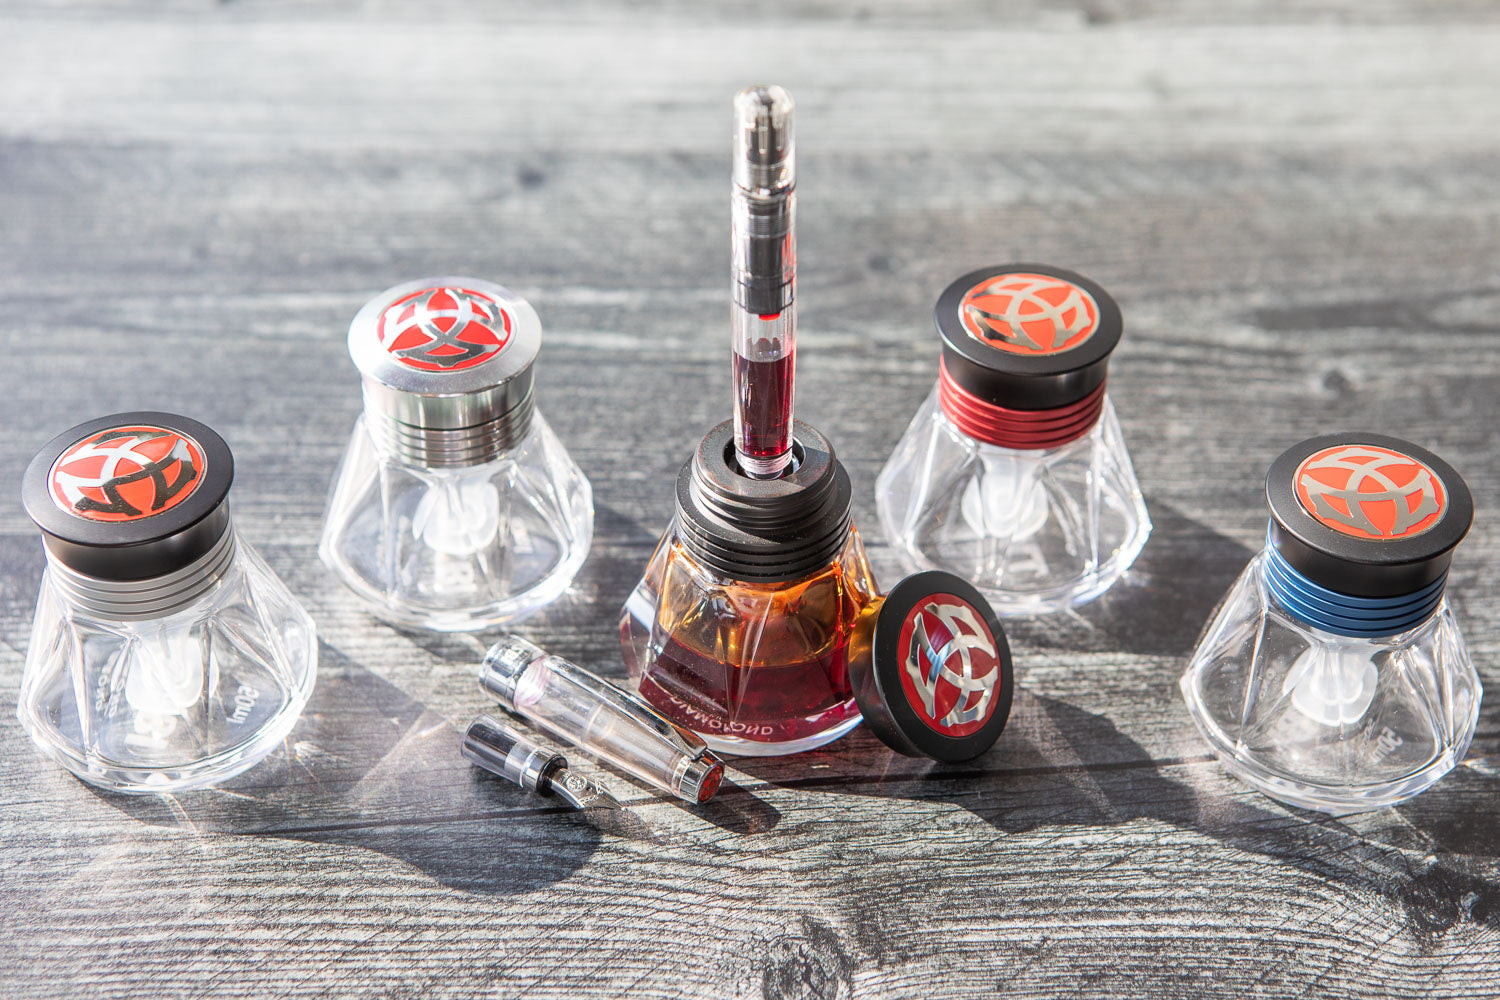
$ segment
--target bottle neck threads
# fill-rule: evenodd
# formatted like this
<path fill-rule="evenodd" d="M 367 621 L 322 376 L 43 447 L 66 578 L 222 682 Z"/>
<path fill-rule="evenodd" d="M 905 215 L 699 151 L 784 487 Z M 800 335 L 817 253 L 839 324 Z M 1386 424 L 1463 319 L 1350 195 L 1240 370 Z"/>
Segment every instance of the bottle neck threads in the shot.
<path fill-rule="evenodd" d="M 1314 582 L 1291 565 L 1278 549 L 1273 538 L 1268 534 L 1262 570 L 1264 583 L 1277 602 L 1293 617 L 1304 623 L 1333 634 L 1352 637 L 1377 638 L 1392 636 L 1413 628 L 1430 618 L 1442 602 L 1447 572 L 1414 592 L 1390 597 L 1362 597 L 1340 593 Z"/>
<path fill-rule="evenodd" d="M 1101 382 L 1083 398 L 1063 406 L 1047 409 L 1021 410 L 999 406 L 976 395 L 963 387 L 953 378 L 945 361 L 940 367 L 938 383 L 939 404 L 951 422 L 966 435 L 982 442 L 1015 450 L 1045 450 L 1065 445 L 1087 434 L 1099 420 L 1105 399 L 1105 381 Z"/>
<path fill-rule="evenodd" d="M 524 395 L 499 412 L 491 410 L 479 412 L 477 422 L 464 426 L 418 425 L 400 418 L 413 411 L 390 406 L 390 392 L 379 386 L 374 392 L 367 380 L 364 411 L 367 430 L 379 449 L 405 462 L 428 468 L 455 468 L 479 465 L 493 460 L 519 444 L 530 430 L 534 410 L 533 395 L 528 386 Z"/>
<path fill-rule="evenodd" d="M 236 552 L 235 531 L 227 524 L 219 540 L 203 555 L 177 570 L 158 576 L 133 580 L 111 580 L 94 577 L 70 567 L 51 552 L 47 551 L 49 572 L 58 591 L 77 607 L 102 619 L 129 621 L 142 621 L 167 617 L 192 603 L 215 586 L 232 565 Z"/>
<path fill-rule="evenodd" d="M 678 475 L 676 519 L 680 538 L 690 554 L 708 568 L 732 580 L 775 582 L 797 580 L 832 564 L 847 543 L 852 523 L 852 489 L 849 477 L 826 438 L 808 424 L 795 422 L 791 471 L 777 479 L 757 480 L 745 475 L 735 463 L 732 423 L 727 421 L 711 430 Z"/>

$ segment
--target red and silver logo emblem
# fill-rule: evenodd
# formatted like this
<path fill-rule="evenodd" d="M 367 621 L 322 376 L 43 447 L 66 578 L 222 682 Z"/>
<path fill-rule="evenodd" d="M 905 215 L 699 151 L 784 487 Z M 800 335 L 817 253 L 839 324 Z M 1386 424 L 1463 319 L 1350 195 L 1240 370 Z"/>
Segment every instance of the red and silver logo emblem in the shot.
<path fill-rule="evenodd" d="M 187 500 L 202 482 L 205 461 L 202 447 L 188 435 L 155 426 L 125 426 L 98 432 L 72 445 L 54 462 L 47 481 L 53 501 L 64 511 L 89 520 L 113 522 L 132 521 L 160 514 Z"/>
<path fill-rule="evenodd" d="M 1371 445 L 1340 445 L 1321 450 L 1304 460 L 1294 474 L 1295 492 L 1303 508 L 1324 526 L 1353 537 L 1393 541 L 1418 535 L 1433 527 L 1447 511 L 1448 497 L 1443 482 L 1431 468 L 1415 458 L 1387 448 Z"/>
<path fill-rule="evenodd" d="M 454 287 L 435 287 L 412 293 L 397 300 L 384 310 L 378 322 L 376 334 L 383 347 L 402 364 L 422 371 L 456 371 L 482 364 L 500 352 L 510 340 L 513 327 L 512 317 L 499 303 L 485 293 Z"/>
<path fill-rule="evenodd" d="M 905 618 L 897 647 L 904 653 L 900 680 L 908 702 L 927 726 L 949 737 L 965 737 L 980 729 L 991 717 L 996 706 L 996 693 L 1003 679 L 997 644 L 982 617 L 970 604 L 951 594 L 935 594 L 918 604 Z"/>
<path fill-rule="evenodd" d="M 1052 355 L 1077 347 L 1091 337 L 1099 327 L 1099 308 L 1093 297 L 1084 289 L 1063 279 L 1035 273 L 1008 273 L 982 281 L 967 292 L 959 305 L 960 318 L 966 330 L 975 338 L 997 349 L 1021 355 Z"/>

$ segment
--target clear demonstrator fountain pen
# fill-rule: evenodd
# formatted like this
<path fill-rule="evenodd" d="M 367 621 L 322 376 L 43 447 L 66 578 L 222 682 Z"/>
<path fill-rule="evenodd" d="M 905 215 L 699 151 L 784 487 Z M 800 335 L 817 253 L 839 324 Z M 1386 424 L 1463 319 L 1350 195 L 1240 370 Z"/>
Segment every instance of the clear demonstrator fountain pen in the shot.
<path fill-rule="evenodd" d="M 598 676 L 519 637 L 508 636 L 491 647 L 480 666 L 480 685 L 500 704 L 557 739 L 579 747 L 643 781 L 693 804 L 709 801 L 723 780 L 724 766 L 697 735 L 679 728 L 637 697 Z"/>
<path fill-rule="evenodd" d="M 731 224 L 732 236 L 732 310 L 735 452 L 741 471 L 758 480 L 783 476 L 792 460 L 796 314 L 795 159 L 793 136 L 794 103 L 789 93 L 777 85 L 749 87 L 736 95 Z"/>

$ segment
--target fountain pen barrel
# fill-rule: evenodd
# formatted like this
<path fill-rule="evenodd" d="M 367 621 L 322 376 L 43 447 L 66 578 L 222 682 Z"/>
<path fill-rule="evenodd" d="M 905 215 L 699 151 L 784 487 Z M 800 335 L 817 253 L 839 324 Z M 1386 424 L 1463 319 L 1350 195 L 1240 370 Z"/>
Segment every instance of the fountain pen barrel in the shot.
<path fill-rule="evenodd" d="M 548 653 L 524 639 L 512 635 L 494 644 L 481 665 L 480 684 L 501 704 L 559 740 L 573 744 L 649 784 L 694 804 L 711 798 L 723 777 L 723 766 L 699 738 L 676 727 L 627 692 L 563 658 Z"/>
<path fill-rule="evenodd" d="M 732 330 L 735 395 L 735 449 L 741 468 L 753 478 L 774 478 L 783 474 L 791 459 L 796 312 L 795 169 L 792 98 L 780 87 L 762 86 L 745 89 L 736 96 L 732 199 Z"/>

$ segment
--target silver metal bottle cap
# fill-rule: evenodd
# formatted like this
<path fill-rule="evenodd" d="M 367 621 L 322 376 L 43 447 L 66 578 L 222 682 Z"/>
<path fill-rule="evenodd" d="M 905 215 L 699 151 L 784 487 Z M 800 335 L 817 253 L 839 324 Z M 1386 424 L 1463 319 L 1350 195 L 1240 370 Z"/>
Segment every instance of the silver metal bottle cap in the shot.
<path fill-rule="evenodd" d="M 532 368 L 540 349 L 541 323 L 534 309 L 523 299 L 500 285 L 474 278 L 444 276 L 405 282 L 374 296 L 356 315 L 349 329 L 349 353 L 362 375 L 367 425 L 378 443 L 401 457 L 425 466 L 463 466 L 484 463 L 519 442 L 529 428 L 532 409 Z"/>

